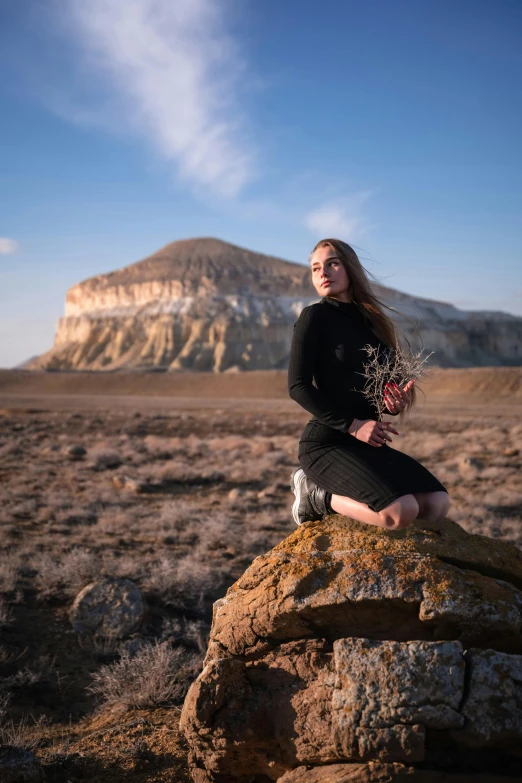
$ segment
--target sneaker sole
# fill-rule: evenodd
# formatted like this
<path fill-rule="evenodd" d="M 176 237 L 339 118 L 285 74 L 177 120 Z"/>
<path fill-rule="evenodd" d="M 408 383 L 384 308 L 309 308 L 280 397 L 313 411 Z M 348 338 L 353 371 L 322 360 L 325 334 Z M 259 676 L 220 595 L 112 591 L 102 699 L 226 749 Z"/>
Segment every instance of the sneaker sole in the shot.
<path fill-rule="evenodd" d="M 295 476 L 300 470 L 304 478 L 304 473 L 301 469 L 297 469 L 292 472 L 291 477 L 291 489 L 295 497 L 294 502 L 292 506 L 292 517 L 296 525 L 299 526 L 303 523 L 299 519 L 300 490 L 296 485 Z M 303 479 L 302 477 L 297 481 L 301 484 Z"/>

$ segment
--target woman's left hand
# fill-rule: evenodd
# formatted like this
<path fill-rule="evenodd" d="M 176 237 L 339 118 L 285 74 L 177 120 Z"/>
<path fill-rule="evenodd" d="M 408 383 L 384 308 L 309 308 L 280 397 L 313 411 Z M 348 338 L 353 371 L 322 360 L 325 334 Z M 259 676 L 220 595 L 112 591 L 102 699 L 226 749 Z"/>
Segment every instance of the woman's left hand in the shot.
<path fill-rule="evenodd" d="M 409 381 L 402 388 L 393 382 L 388 382 L 385 386 L 384 399 L 386 408 L 390 413 L 395 414 L 403 410 L 411 400 L 411 395 L 410 391 L 415 383 L 415 379 Z"/>

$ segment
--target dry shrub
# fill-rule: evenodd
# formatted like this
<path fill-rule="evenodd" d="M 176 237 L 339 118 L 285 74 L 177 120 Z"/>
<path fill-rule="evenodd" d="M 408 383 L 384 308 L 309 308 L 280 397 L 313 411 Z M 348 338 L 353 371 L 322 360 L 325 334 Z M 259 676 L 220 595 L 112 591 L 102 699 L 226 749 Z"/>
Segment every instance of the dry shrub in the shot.
<path fill-rule="evenodd" d="M 93 682 L 88 690 L 100 698 L 104 706 L 113 706 L 143 708 L 155 706 L 174 701 L 180 701 L 184 696 L 192 679 L 197 675 L 201 664 L 201 656 L 191 655 L 179 648 L 174 648 L 167 641 L 153 644 L 147 643 L 132 656 L 127 650 L 123 651 L 118 662 L 104 666 L 93 677 Z"/>
<path fill-rule="evenodd" d="M 481 471 L 480 476 L 483 481 L 487 479 L 492 480 L 498 479 L 502 481 L 505 479 L 507 472 L 505 468 L 492 466 Z"/>
<path fill-rule="evenodd" d="M 14 674 L 8 677 L 3 678 L 3 685 L 10 689 L 30 690 L 36 685 L 51 681 L 55 661 L 48 654 L 40 657 L 30 665 L 20 669 Z"/>
<path fill-rule="evenodd" d="M 196 648 L 202 656 L 205 654 L 208 644 L 208 638 L 210 629 L 207 624 L 199 620 L 187 620 L 183 630 L 183 643 L 187 646 L 192 646 Z"/>
<path fill-rule="evenodd" d="M 155 435 L 149 435 L 145 437 L 143 441 L 150 456 L 156 459 L 171 459 L 175 454 L 182 453 L 184 449 L 184 443 L 182 438 L 168 438 Z"/>
<path fill-rule="evenodd" d="M 4 461 L 6 462 L 10 459 L 18 457 L 23 455 L 23 449 L 20 444 L 14 442 L 12 443 L 8 443 L 0 447 L 0 464 Z"/>
<path fill-rule="evenodd" d="M 144 566 L 142 560 L 130 554 L 125 554 L 119 557 L 111 553 L 106 553 L 103 558 L 103 569 L 104 573 L 109 574 L 113 577 L 126 578 L 130 579 L 135 582 L 140 582 L 144 574 Z"/>
<path fill-rule="evenodd" d="M 161 510 L 159 518 L 159 524 L 161 529 L 166 532 L 170 532 L 174 531 L 179 532 L 185 528 L 195 516 L 199 516 L 201 512 L 198 508 L 191 505 L 182 499 L 174 501 L 170 501 L 164 504 Z"/>
<path fill-rule="evenodd" d="M 0 628 L 8 625 L 12 621 L 12 617 L 11 610 L 8 603 L 2 598 L 0 598 Z"/>
<path fill-rule="evenodd" d="M 200 438 L 192 434 L 183 439 L 184 443 L 184 449 L 187 456 L 191 458 L 206 458 L 208 455 L 208 448 L 207 441 Z"/>
<path fill-rule="evenodd" d="M 60 560 L 46 553 L 42 554 L 35 564 L 37 571 L 35 578 L 35 585 L 39 593 L 39 598 L 46 599 L 54 597 L 74 596 L 85 586 L 99 576 L 100 564 L 96 555 L 88 550 L 78 548 L 74 548 L 64 555 Z"/>
<path fill-rule="evenodd" d="M 511 427 L 510 432 L 511 438 L 512 436 L 513 443 L 520 444 L 522 437 L 522 424 L 518 424 Z"/>
<path fill-rule="evenodd" d="M 73 499 L 64 492 L 58 492 L 54 491 L 48 493 L 46 497 L 46 502 L 49 507 L 56 509 L 70 509 L 74 504 Z"/>
<path fill-rule="evenodd" d="M 251 440 L 250 446 L 250 451 L 252 456 L 256 457 L 264 455 L 274 450 L 275 446 L 273 440 L 265 437 L 256 437 Z"/>
<path fill-rule="evenodd" d="M 98 517 L 97 525 L 97 529 L 105 533 L 115 535 L 119 535 L 139 532 L 142 528 L 142 520 L 138 511 L 134 509 L 122 509 L 120 506 L 115 508 L 107 508 L 102 511 Z"/>
<path fill-rule="evenodd" d="M 189 648 L 195 649 L 204 656 L 207 648 L 210 626 L 205 620 L 182 620 L 178 617 L 164 617 L 161 632 L 161 639 L 179 644 Z"/>
<path fill-rule="evenodd" d="M 293 457 L 297 455 L 298 445 L 294 436 L 281 436 L 273 439 L 274 443 L 277 443 L 279 448 L 283 450 L 288 454 L 293 456 Z"/>
<path fill-rule="evenodd" d="M 102 486 L 90 486 L 88 509 L 94 513 L 98 514 L 107 508 L 113 508 L 122 509 L 132 505 L 132 500 L 121 495 L 121 492 L 112 486 L 109 489 Z"/>
<path fill-rule="evenodd" d="M 92 461 L 92 466 L 94 470 L 102 471 L 104 470 L 116 468 L 122 465 L 123 461 L 120 454 L 114 450 L 110 449 L 97 448 L 92 450 L 89 455 Z"/>
<path fill-rule="evenodd" d="M 11 698 L 11 694 L 6 691 L 0 691 L 0 725 L 3 724 L 8 714 L 8 708 Z"/>
<path fill-rule="evenodd" d="M 16 504 L 10 508 L 10 514 L 17 519 L 24 520 L 29 519 L 34 516 L 37 510 L 37 502 L 33 499 L 28 499 Z"/>
<path fill-rule="evenodd" d="M 94 513 L 82 507 L 72 507 L 69 509 L 64 509 L 56 511 L 55 518 L 56 522 L 70 526 L 88 526 L 96 524 L 97 518 Z"/>
<path fill-rule="evenodd" d="M 206 552 L 212 552 L 222 549 L 226 549 L 232 544 L 241 546 L 241 542 L 233 532 L 235 526 L 231 522 L 227 516 L 222 514 L 214 514 L 210 515 L 201 515 L 197 522 L 192 525 L 192 529 L 197 535 L 199 542 L 198 550 L 203 557 Z"/>
<path fill-rule="evenodd" d="M 0 594 L 9 594 L 15 592 L 17 587 L 19 576 L 19 569 L 18 562 L 15 563 L 14 557 L 9 555 L 5 555 L 0 561 Z"/>
<path fill-rule="evenodd" d="M 240 486 L 244 484 L 257 483 L 263 478 L 262 474 L 263 468 L 267 465 L 261 466 L 259 458 L 253 459 L 246 459 L 243 454 L 240 460 L 234 461 L 227 460 L 223 467 L 225 474 L 226 480 L 236 485 Z"/>
<path fill-rule="evenodd" d="M 243 453 L 248 446 L 248 440 L 242 436 L 238 435 L 231 435 L 223 437 L 209 439 L 206 443 L 208 449 L 213 452 L 231 452 L 235 451 L 239 452 L 242 451 Z"/>
<path fill-rule="evenodd" d="M 522 492 L 516 488 L 511 489 L 503 487 L 502 488 L 487 492 L 486 499 L 488 507 L 519 507 L 522 515 Z"/>
<path fill-rule="evenodd" d="M 166 556 L 151 565 L 151 569 L 147 583 L 147 588 L 160 597 L 165 604 L 179 608 L 185 608 L 188 602 L 201 604 L 207 594 L 218 586 L 222 577 L 221 570 L 205 561 L 203 555 L 195 551 L 180 559 L 176 559 Z"/>
<path fill-rule="evenodd" d="M 198 467 L 193 467 L 182 461 L 172 460 L 163 464 L 149 466 L 140 472 L 140 475 L 150 481 L 155 481 L 169 483 L 191 484 L 215 482 L 223 481 L 224 475 L 206 466 L 202 465 Z"/>
<path fill-rule="evenodd" d="M 41 729 L 45 728 L 48 721 L 45 715 L 36 720 L 31 716 L 31 725 L 28 717 L 24 716 L 19 722 L 5 718 L 2 720 L 2 697 L 0 694 L 0 745 L 6 745 L 26 750 L 33 750 L 41 743 L 42 737 Z M 25 776 L 22 778 L 17 777 L 16 780 L 28 780 Z"/>
<path fill-rule="evenodd" d="M 498 448 L 498 442 L 505 440 L 505 436 L 500 431 L 499 427 L 477 426 L 471 426 L 462 433 L 463 439 L 467 439 L 473 442 L 483 442 L 486 447 L 488 444 L 494 448 Z"/>

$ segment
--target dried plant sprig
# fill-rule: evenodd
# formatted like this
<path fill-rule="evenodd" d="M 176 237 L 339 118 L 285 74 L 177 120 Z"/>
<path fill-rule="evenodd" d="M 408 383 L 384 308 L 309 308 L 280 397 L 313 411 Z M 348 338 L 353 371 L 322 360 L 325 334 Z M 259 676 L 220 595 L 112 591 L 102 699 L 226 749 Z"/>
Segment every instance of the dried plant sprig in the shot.
<path fill-rule="evenodd" d="M 384 393 L 386 383 L 395 382 L 398 386 L 402 386 L 412 379 L 416 380 L 427 373 L 427 362 L 434 351 L 423 357 L 424 349 L 416 353 L 398 348 L 377 348 L 367 344 L 364 348 L 369 358 L 363 366 L 364 372 L 360 373 L 366 380 L 364 388 L 362 392 L 367 400 L 376 407 L 378 414 L 378 421 L 382 420 L 382 416 L 388 412 L 385 403 Z"/>

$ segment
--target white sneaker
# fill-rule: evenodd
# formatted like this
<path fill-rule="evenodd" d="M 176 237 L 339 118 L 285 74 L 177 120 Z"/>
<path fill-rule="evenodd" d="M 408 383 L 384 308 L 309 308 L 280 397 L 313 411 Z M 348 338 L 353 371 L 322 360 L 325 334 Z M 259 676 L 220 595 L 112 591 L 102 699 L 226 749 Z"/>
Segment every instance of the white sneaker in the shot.
<path fill-rule="evenodd" d="M 312 482 L 312 488 L 309 487 L 307 478 L 302 468 L 298 468 L 293 471 L 291 475 L 291 489 L 295 496 L 295 500 L 292 506 L 292 516 L 295 524 L 299 526 L 306 521 L 312 521 L 321 519 L 323 515 L 318 513 L 313 504 L 310 496 L 314 489 L 319 490 Z"/>

